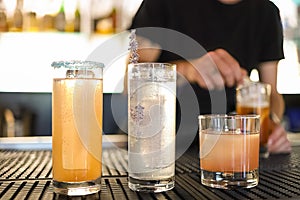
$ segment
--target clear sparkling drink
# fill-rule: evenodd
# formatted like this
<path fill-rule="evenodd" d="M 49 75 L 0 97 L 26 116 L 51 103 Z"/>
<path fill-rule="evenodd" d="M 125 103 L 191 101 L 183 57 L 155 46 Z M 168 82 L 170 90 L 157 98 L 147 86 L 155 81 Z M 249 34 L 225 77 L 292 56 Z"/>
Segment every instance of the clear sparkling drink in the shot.
<path fill-rule="evenodd" d="M 169 190 L 174 187 L 175 163 L 175 117 L 176 97 L 175 93 L 176 89 L 176 74 L 175 67 L 169 64 L 158 64 L 160 63 L 148 64 L 136 64 L 131 66 L 129 73 L 129 80 L 128 129 L 129 173 L 129 186 L 132 190 L 141 191 L 148 191 L 159 192 Z M 138 71 L 138 74 L 132 72 Z"/>

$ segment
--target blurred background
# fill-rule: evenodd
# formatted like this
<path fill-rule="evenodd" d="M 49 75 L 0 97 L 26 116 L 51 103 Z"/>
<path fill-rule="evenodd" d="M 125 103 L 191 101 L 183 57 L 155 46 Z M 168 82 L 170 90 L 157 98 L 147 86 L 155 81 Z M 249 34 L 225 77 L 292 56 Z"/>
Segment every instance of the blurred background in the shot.
<path fill-rule="evenodd" d="M 84 60 L 93 53 L 96 48 L 101 46 L 107 41 L 114 37 L 116 48 L 128 49 L 128 38 L 126 34 L 120 35 L 129 25 L 142 0 L 0 0 L 0 137 L 9 136 L 36 136 L 51 135 L 51 101 L 52 79 L 51 74 L 53 70 L 50 66 L 53 61 L 62 60 Z M 277 90 L 284 95 L 286 103 L 286 110 L 283 125 L 291 132 L 300 132 L 300 66 L 299 62 L 300 44 L 300 0 L 271 0 L 280 8 L 285 37 L 284 48 L 286 59 L 282 60 L 279 65 Z M 116 133 L 120 131 L 119 125 L 114 121 L 111 105 L 112 96 L 121 102 L 114 104 L 116 110 L 124 110 L 124 104 L 126 100 L 122 95 L 123 87 L 122 83 L 125 71 L 125 63 L 126 55 L 122 55 L 108 63 L 104 63 L 110 70 L 104 72 L 104 101 L 103 126 L 105 134 Z M 251 78 L 257 81 L 257 75 L 254 70 Z"/>

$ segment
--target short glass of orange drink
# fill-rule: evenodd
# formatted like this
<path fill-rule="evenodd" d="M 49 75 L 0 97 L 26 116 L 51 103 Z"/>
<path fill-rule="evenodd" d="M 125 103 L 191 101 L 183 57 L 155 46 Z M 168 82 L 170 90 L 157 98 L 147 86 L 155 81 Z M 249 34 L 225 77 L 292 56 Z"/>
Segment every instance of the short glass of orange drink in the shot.
<path fill-rule="evenodd" d="M 232 189 L 241 187 L 248 188 L 254 187 L 258 184 L 259 176 L 259 142 L 260 126 L 259 115 L 199 115 L 200 154 L 201 184 L 215 188 Z"/>

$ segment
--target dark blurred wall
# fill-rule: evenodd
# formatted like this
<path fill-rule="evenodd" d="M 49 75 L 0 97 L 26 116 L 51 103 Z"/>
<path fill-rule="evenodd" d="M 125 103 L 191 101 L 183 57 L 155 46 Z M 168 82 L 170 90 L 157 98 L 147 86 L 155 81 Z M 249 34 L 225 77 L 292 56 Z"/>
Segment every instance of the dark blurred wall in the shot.
<path fill-rule="evenodd" d="M 284 94 L 283 96 L 285 100 L 286 105 L 285 114 L 285 124 L 288 131 L 300 133 L 300 94 Z"/>
<path fill-rule="evenodd" d="M 5 118 L 4 114 L 5 110 L 9 109 L 13 113 L 15 121 L 15 126 L 16 136 L 26 136 L 31 135 L 38 136 L 51 135 L 51 116 L 52 118 L 51 109 L 52 102 L 51 99 L 51 93 L 12 93 L 2 92 L 0 95 L 0 107 L 2 111 L 2 129 L 0 133 L 4 134 L 3 131 L 3 127 L 5 130 Z"/>
<path fill-rule="evenodd" d="M 4 112 L 8 110 L 12 112 L 14 116 L 15 124 L 15 136 L 50 136 L 52 131 L 52 93 L 24 93 L 0 92 L 0 136 L 6 136 L 7 126 L 5 119 Z M 103 132 L 107 134 L 123 133 L 115 121 L 112 113 L 111 106 L 111 100 L 113 95 L 118 99 L 118 103 L 114 105 L 119 112 L 120 116 L 118 117 L 127 120 L 127 113 L 123 110 L 127 110 L 127 98 L 120 94 L 104 94 L 103 105 Z"/>

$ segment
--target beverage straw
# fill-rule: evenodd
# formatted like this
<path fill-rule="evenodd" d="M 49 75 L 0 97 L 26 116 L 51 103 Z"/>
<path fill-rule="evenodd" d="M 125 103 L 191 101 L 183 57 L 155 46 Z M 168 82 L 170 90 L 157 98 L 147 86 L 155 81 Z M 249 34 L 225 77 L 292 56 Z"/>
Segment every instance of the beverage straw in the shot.
<path fill-rule="evenodd" d="M 129 63 L 135 64 L 138 63 L 139 57 L 138 53 L 137 52 L 138 47 L 138 43 L 136 39 L 136 33 L 135 35 L 136 30 L 134 29 L 132 29 L 129 38 L 130 38 L 129 45 L 130 54 Z"/>

